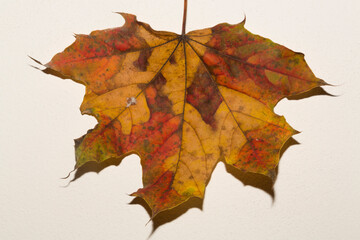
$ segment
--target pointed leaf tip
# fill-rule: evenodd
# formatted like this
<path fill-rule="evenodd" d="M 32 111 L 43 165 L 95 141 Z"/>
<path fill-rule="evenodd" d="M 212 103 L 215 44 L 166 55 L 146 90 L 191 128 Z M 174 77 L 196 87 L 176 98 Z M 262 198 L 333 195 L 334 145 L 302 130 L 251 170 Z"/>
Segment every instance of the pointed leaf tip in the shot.
<path fill-rule="evenodd" d="M 244 12 L 244 19 L 239 23 L 244 26 L 246 22 L 246 14 Z"/>
<path fill-rule="evenodd" d="M 132 22 L 136 22 L 137 20 L 137 19 L 136 15 L 131 14 L 122 12 L 116 12 L 116 13 L 121 15 L 124 18 L 126 26 L 127 24 L 131 24 Z"/>

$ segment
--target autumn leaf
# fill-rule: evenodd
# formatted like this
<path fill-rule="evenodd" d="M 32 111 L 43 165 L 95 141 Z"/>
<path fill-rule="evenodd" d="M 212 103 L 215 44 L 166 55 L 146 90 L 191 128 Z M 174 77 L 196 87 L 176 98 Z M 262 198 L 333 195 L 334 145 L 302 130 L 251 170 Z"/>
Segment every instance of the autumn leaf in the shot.
<path fill-rule="evenodd" d="M 143 187 L 131 195 L 143 198 L 151 208 L 153 216 L 162 211 L 173 208 L 193 197 L 203 198 L 206 186 L 217 163 L 221 161 L 242 171 L 263 174 L 274 180 L 276 175 L 274 169 L 278 166 L 280 150 L 285 142 L 298 131 L 290 127 L 283 117 L 273 113 L 274 107 L 282 98 L 302 93 L 327 83 L 315 77 L 305 61 L 303 54 L 295 52 L 268 39 L 253 34 L 244 28 L 245 21 L 234 25 L 223 23 L 210 28 L 185 33 L 186 0 L 182 34 L 153 30 L 148 24 L 137 21 L 135 15 L 120 13 L 125 18 L 125 24 L 119 28 L 95 31 L 88 35 L 76 35 L 76 41 L 62 52 L 55 55 L 46 67 L 86 86 L 86 93 L 80 108 L 82 114 L 93 115 L 98 121 L 96 127 L 80 138 L 75 140 L 76 158 L 76 170 L 90 162 L 101 163 L 112 158 L 122 158 L 133 152 L 140 156 L 143 170 Z"/>

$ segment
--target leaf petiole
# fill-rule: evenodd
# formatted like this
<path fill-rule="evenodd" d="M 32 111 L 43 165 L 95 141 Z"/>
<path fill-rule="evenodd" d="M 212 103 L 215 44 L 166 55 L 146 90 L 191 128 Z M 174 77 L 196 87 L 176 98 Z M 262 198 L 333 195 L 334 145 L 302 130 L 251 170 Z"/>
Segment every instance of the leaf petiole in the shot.
<path fill-rule="evenodd" d="M 184 0 L 184 6 L 183 19 L 182 30 L 182 34 L 180 35 L 184 36 L 185 34 L 186 25 L 187 11 L 187 0 Z"/>

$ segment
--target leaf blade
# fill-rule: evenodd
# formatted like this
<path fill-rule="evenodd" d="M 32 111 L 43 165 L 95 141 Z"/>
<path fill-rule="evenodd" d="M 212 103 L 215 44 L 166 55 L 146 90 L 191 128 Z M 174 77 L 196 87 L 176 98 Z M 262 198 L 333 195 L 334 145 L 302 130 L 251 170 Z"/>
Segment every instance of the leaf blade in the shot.
<path fill-rule="evenodd" d="M 177 206 L 192 197 L 203 198 L 206 186 L 217 163 L 221 161 L 243 171 L 262 174 L 275 180 L 276 175 L 274 170 L 279 162 L 280 151 L 285 142 L 297 132 L 286 122 L 285 118 L 274 113 L 273 108 L 280 99 L 307 91 L 327 83 L 315 77 L 305 61 L 303 54 L 294 52 L 270 40 L 251 33 L 244 28 L 245 21 L 232 25 L 224 23 L 211 28 L 191 32 L 185 35 L 153 30 L 148 24 L 137 21 L 135 15 L 120 13 L 125 19 L 124 27 L 95 31 L 88 35 L 77 35 L 74 43 L 57 55 L 45 66 L 85 85 L 86 92 L 80 108 L 82 114 L 88 114 L 96 117 L 99 123 L 94 129 L 75 141 L 76 170 L 89 162 L 101 163 L 112 158 L 122 158 L 133 152 L 140 156 L 143 170 L 143 187 L 131 195 L 143 198 L 151 208 L 153 217 L 160 212 Z"/>

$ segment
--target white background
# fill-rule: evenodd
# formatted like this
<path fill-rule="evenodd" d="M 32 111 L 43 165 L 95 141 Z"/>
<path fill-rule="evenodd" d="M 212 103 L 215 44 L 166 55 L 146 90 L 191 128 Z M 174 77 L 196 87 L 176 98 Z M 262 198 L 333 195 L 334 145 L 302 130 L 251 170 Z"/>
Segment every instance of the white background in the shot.
<path fill-rule="evenodd" d="M 174 220 L 162 225 L 152 234 L 152 223 L 145 225 L 150 218 L 143 206 L 127 204 L 133 199 L 127 195 L 141 187 L 141 167 L 137 156 L 127 157 L 118 167 L 112 166 L 99 173 L 88 173 L 64 189 L 69 180 L 61 180 L 74 166 L 73 139 L 79 137 L 96 124 L 95 119 L 81 115 L 78 109 L 84 94 L 84 87 L 71 81 L 57 78 L 29 67 L 33 63 L 26 55 L 30 55 L 44 62 L 73 42 L 73 33 L 88 34 L 91 30 L 122 26 L 122 17 L 111 12 L 121 11 L 136 14 L 139 20 L 149 23 L 154 29 L 181 32 L 183 0 L 100 0 L 56 0 L 7 1 L 1 0 L 0 9 L 0 124 L 0 239 L 34 239 L 38 240 L 61 239 L 132 239 L 207 239 L 360 239 L 360 160 L 359 153 L 360 115 L 359 111 L 360 95 L 360 34 L 359 1 L 301 0 L 272 0 L 189 0 L 187 29 L 192 30 L 209 27 L 221 22 L 238 23 L 247 15 L 246 27 L 254 33 L 267 37 L 296 51 L 303 52 L 308 63 L 317 76 L 336 86 L 324 88 L 339 97 L 315 96 L 300 100 L 282 100 L 275 109 L 278 114 L 284 115 L 291 126 L 302 132 L 294 137 L 301 144 L 290 147 L 282 157 L 279 167 L 279 174 L 275 187 L 275 201 L 270 195 L 259 189 L 244 185 L 226 171 L 222 162 L 218 165 L 208 185 L 202 211 L 195 207 Z"/>

